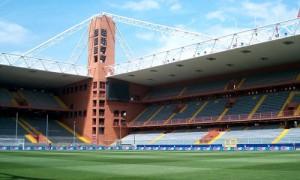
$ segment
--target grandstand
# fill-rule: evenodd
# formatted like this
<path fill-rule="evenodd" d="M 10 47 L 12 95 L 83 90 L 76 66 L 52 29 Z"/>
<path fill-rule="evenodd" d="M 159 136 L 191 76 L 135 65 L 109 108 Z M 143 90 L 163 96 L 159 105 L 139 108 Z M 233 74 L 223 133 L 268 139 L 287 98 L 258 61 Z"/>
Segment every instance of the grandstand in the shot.
<path fill-rule="evenodd" d="M 57 73 L 53 73 L 10 66 L 1 65 L 0 71 L 1 75 L 0 102 L 0 115 L 1 119 L 0 122 L 1 132 L 0 138 L 18 138 L 25 139 L 25 143 L 29 145 L 35 145 L 52 143 L 57 145 L 62 144 L 73 144 L 74 142 L 78 144 L 83 144 L 87 142 L 82 140 L 79 126 L 75 127 L 75 137 L 74 132 L 73 124 L 66 122 L 68 116 L 73 108 L 64 99 L 61 95 L 60 88 L 78 81 L 89 81 L 89 77 L 74 75 L 66 75 Z M 82 119 L 84 114 L 83 111 L 77 112 L 77 119 Z M 83 85 L 82 85 L 81 91 L 85 90 Z"/>
<path fill-rule="evenodd" d="M 139 23 L 139 21 L 107 13 L 103 13 L 92 17 L 21 55 L 17 55 L 2 53 L 0 57 L 1 62 L 0 69 L 0 138 L 10 138 L 23 137 L 28 144 L 86 144 L 109 145 L 119 142 L 125 145 L 183 145 L 222 144 L 229 139 L 236 139 L 239 144 L 261 144 L 300 143 L 299 123 L 300 113 L 300 70 L 299 55 L 300 31 L 295 26 L 299 24 L 299 18 L 245 31 L 191 45 L 157 53 L 121 64 L 115 63 L 115 50 L 116 22 Z M 86 24 L 89 28 L 87 67 L 83 73 L 76 65 L 54 63 L 50 66 L 50 61 L 28 56 L 57 39 Z M 190 35 L 194 33 L 175 28 L 150 24 L 162 31 L 164 27 L 170 31 Z M 6 59 L 23 61 L 23 65 L 10 63 Z"/>

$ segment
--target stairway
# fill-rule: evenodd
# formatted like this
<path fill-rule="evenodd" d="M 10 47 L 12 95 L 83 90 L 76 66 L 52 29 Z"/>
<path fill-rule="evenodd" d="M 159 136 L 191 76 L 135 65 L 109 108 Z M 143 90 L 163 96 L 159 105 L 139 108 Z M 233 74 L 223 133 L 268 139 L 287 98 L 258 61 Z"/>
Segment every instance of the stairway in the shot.
<path fill-rule="evenodd" d="M 257 103 L 256 105 L 251 112 L 248 117 L 248 119 L 251 119 L 252 117 L 257 111 L 263 103 L 267 97 L 267 95 L 263 95 Z"/>
<path fill-rule="evenodd" d="M 19 106 L 29 106 L 29 104 L 24 96 L 21 92 L 13 92 L 12 94 L 15 101 Z"/>
<path fill-rule="evenodd" d="M 284 129 L 272 142 L 272 144 L 277 144 L 275 143 L 281 142 L 279 141 L 285 137 L 285 136 L 289 131 L 289 129 Z"/>
<path fill-rule="evenodd" d="M 165 107 L 163 106 L 162 105 L 159 109 L 158 108 L 154 114 L 152 114 L 152 115 L 145 123 L 144 121 L 144 125 L 148 124 L 160 111 Z"/>
<path fill-rule="evenodd" d="M 201 106 L 193 115 L 190 119 L 189 122 L 192 122 L 193 121 L 195 117 L 197 117 L 198 114 L 207 106 L 208 102 L 209 101 L 205 101 Z"/>
<path fill-rule="evenodd" d="M 59 97 L 52 94 L 52 96 L 60 106 L 62 108 L 66 110 L 70 109 L 67 107 L 67 106 Z"/>
<path fill-rule="evenodd" d="M 91 140 L 90 140 L 87 138 L 83 136 L 76 132 L 75 133 L 76 138 L 80 140 L 82 142 L 87 144 L 91 144 Z M 72 134 L 74 133 L 73 129 L 72 129 L 65 124 L 59 121 L 56 121 L 57 125 L 58 124 L 67 131 Z"/>
<path fill-rule="evenodd" d="M 291 101 L 295 95 L 295 92 L 290 92 L 288 97 L 285 102 L 283 106 L 282 106 L 278 115 L 278 117 L 280 117 L 284 116 L 284 111 L 287 106 Z"/>
<path fill-rule="evenodd" d="M 34 139 L 36 139 L 38 143 L 44 143 L 49 144 L 47 143 L 52 143 L 42 132 L 38 130 L 29 123 L 29 122 L 22 118 L 19 119 L 20 123 L 21 123 L 26 126 L 28 130 L 31 130 L 29 131 L 33 133 L 30 134 L 34 134 L 37 138 Z"/>
<path fill-rule="evenodd" d="M 200 139 L 200 144 L 211 144 L 214 139 L 220 134 L 220 131 L 215 129 L 214 130 L 210 130 L 207 134 Z"/>

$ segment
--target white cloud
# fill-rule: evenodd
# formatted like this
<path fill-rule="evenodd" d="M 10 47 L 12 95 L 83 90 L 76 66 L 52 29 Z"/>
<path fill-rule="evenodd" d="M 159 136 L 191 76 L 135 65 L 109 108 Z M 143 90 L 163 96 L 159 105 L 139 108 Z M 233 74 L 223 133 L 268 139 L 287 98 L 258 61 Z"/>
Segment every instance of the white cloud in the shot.
<path fill-rule="evenodd" d="M 214 37 L 221 37 L 227 35 L 229 35 L 235 33 L 240 32 L 245 30 L 245 28 L 239 27 L 230 26 L 226 26 L 221 24 L 217 24 L 213 26 L 212 26 L 205 31 L 207 31 L 206 33 Z"/>
<path fill-rule="evenodd" d="M 178 12 L 182 10 L 182 5 L 179 0 L 159 0 L 160 3 L 165 5 L 168 9 L 170 11 L 174 12 Z"/>
<path fill-rule="evenodd" d="M 269 0 L 261 2 L 254 2 L 250 0 L 246 0 L 248 1 L 236 2 L 233 4 L 228 4 L 206 14 L 206 19 L 210 20 L 214 19 L 219 21 L 222 23 L 218 24 L 217 23 L 214 27 L 208 28 L 212 30 L 215 27 L 219 27 L 219 29 L 215 29 L 214 33 L 225 35 L 224 33 L 227 32 L 232 33 L 232 30 L 242 28 L 246 29 L 253 28 L 256 26 L 261 26 L 278 22 L 290 19 L 296 18 L 298 10 L 297 7 L 291 7 L 286 4 L 284 4 L 281 0 L 277 0 L 273 1 Z"/>
<path fill-rule="evenodd" d="M 167 9 L 168 11 L 175 12 L 182 10 L 182 5 L 180 1 L 178 0 L 133 0 L 129 1 L 125 1 L 125 3 L 121 4 L 116 4 L 112 3 L 109 5 L 115 8 L 126 9 L 134 11 L 141 11 L 154 10 L 163 9 L 163 10 Z"/>
<path fill-rule="evenodd" d="M 206 15 L 206 19 L 210 20 L 215 19 L 216 19 L 223 22 L 224 20 L 225 22 L 225 15 L 224 11 L 218 10 L 210 12 L 207 14 Z"/>
<path fill-rule="evenodd" d="M 157 39 L 160 45 L 160 49 L 159 47 L 155 52 L 159 52 L 168 50 L 172 49 L 177 48 L 195 43 L 201 41 L 207 40 L 208 37 L 207 34 L 204 34 L 198 38 L 196 38 L 192 36 L 185 36 L 170 34 L 164 34 L 166 35 L 162 35 L 159 39 L 158 37 Z M 186 30 L 192 32 L 198 32 L 193 29 L 191 29 L 186 26 L 182 24 L 179 24 L 175 26 L 177 28 Z"/>
<path fill-rule="evenodd" d="M 258 23 L 263 25 L 286 20 L 294 18 L 296 18 L 297 14 L 297 8 L 294 8 L 288 7 L 280 1 L 269 1 L 267 2 L 262 3 L 246 2 L 242 3 L 242 8 L 244 9 L 247 16 L 252 17 L 257 19 Z"/>
<path fill-rule="evenodd" d="M 150 41 L 154 39 L 155 35 L 153 32 L 138 32 L 136 35 L 136 37 L 142 40 Z"/>
<path fill-rule="evenodd" d="M 160 7 L 159 3 L 157 1 L 153 0 L 142 0 L 140 1 L 129 1 L 125 3 L 122 5 L 120 6 L 124 9 L 128 9 L 136 11 L 143 11 L 148 10 L 159 9 Z"/>
<path fill-rule="evenodd" d="M 178 11 L 182 9 L 182 7 L 180 3 L 178 2 L 176 2 L 170 6 L 170 10 L 173 11 Z"/>
<path fill-rule="evenodd" d="M 181 47 L 187 45 L 191 44 L 193 41 L 191 39 L 187 38 L 185 38 L 177 36 L 167 35 L 168 36 L 163 36 L 159 39 L 160 47 L 156 52 L 159 52 L 168 50 Z"/>
<path fill-rule="evenodd" d="M 22 26 L 18 24 L 6 21 L 0 21 L 0 44 L 19 44 L 25 42 L 26 39 L 28 38 L 29 32 L 27 29 Z"/>
<path fill-rule="evenodd" d="M 226 18 L 227 20 L 227 17 L 234 17 L 241 18 L 245 17 L 252 18 L 254 23 L 254 21 L 256 21 L 256 25 L 260 26 L 290 19 L 296 18 L 298 10 L 298 7 L 289 6 L 281 1 L 282 0 L 278 0 L 270 1 L 270 0 L 262 2 L 254 2 L 249 0 L 239 3 L 235 3 L 235 5 L 230 4 L 232 5 L 229 7 L 224 7 L 221 9 L 224 13 L 223 14 Z M 249 24 L 249 21 L 245 23 Z"/>

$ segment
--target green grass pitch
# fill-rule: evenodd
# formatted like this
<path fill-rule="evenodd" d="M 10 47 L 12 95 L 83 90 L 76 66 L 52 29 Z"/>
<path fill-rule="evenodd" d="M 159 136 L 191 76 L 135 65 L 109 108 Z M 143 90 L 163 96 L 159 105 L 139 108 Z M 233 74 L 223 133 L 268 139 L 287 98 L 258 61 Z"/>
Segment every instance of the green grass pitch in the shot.
<path fill-rule="evenodd" d="M 25 180 L 48 179 L 120 179 L 124 180 L 129 179 L 147 179 L 151 180 L 156 179 L 162 179 L 166 180 L 175 179 L 206 179 L 230 179 L 253 180 L 258 179 L 269 180 L 278 179 L 282 180 L 287 179 L 300 179 L 300 152 L 175 152 L 147 151 L 143 152 L 133 151 L 132 152 L 124 151 L 64 152 L 53 151 L 49 152 L 45 151 L 41 152 L 31 151 L 20 152 L 22 151 L 6 152 L 2 151 L 0 154 L 0 179 L 18 179 Z"/>

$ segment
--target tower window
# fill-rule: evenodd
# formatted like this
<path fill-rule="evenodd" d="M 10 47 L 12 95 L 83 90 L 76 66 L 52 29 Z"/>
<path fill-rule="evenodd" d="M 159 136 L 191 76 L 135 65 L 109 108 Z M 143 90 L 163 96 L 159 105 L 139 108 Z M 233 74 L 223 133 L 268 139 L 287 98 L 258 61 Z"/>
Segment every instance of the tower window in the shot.
<path fill-rule="evenodd" d="M 101 62 L 104 63 L 106 59 L 106 56 L 105 55 L 101 55 L 100 58 Z"/>
<path fill-rule="evenodd" d="M 106 37 L 107 37 L 107 30 L 105 29 L 101 29 L 101 36 Z"/>
<path fill-rule="evenodd" d="M 94 54 L 98 54 L 98 48 L 96 47 L 94 47 Z"/>
<path fill-rule="evenodd" d="M 100 86 L 100 89 L 105 89 L 105 85 L 106 83 L 102 81 L 99 82 Z"/>
<path fill-rule="evenodd" d="M 104 127 L 101 127 L 97 130 L 99 130 L 99 134 L 102 134 L 100 135 L 104 134 Z"/>
<path fill-rule="evenodd" d="M 97 87 L 97 81 L 93 82 L 93 88 L 96 89 Z"/>
<path fill-rule="evenodd" d="M 94 62 L 97 63 L 98 61 L 98 56 L 94 56 Z"/>
<path fill-rule="evenodd" d="M 92 130 L 92 134 L 96 134 L 96 127 L 93 127 Z"/>
<path fill-rule="evenodd" d="M 98 37 L 94 38 L 94 46 L 97 46 L 98 44 L 98 38 L 96 38 Z"/>
<path fill-rule="evenodd" d="M 103 54 L 105 54 L 106 50 L 106 47 L 102 47 L 104 46 L 100 47 L 100 52 Z"/>
<path fill-rule="evenodd" d="M 107 45 L 107 41 L 105 37 L 104 39 L 102 36 L 101 41 L 101 45 L 106 46 Z"/>
<path fill-rule="evenodd" d="M 95 29 L 94 31 L 94 35 L 95 37 L 99 35 L 99 29 Z"/>

